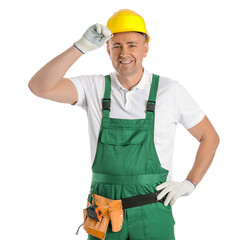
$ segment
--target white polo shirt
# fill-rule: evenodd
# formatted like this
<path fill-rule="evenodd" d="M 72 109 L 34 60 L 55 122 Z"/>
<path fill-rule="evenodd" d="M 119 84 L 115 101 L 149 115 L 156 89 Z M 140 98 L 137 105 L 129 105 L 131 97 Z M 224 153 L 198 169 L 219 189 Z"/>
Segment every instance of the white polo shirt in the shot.
<path fill-rule="evenodd" d="M 169 171 L 169 172 L 167 181 L 172 179 L 172 158 L 174 147 L 174 140 L 177 124 L 178 123 L 182 124 L 187 130 L 198 123 L 204 118 L 205 114 L 184 87 L 177 81 L 161 76 L 160 77 L 156 99 L 155 112 L 155 117 L 154 142 L 155 146 L 161 166 Z M 91 163 L 93 164 L 97 146 L 97 142 L 102 118 L 102 99 L 104 95 L 105 85 L 105 80 L 104 75 L 100 74 L 101 75 L 90 75 L 78 76 L 69 78 L 74 84 L 78 93 L 78 102 L 73 106 L 80 106 L 86 111 L 88 118 L 88 125 L 91 153 Z M 111 79 L 111 103 L 110 118 L 131 119 L 141 119 L 146 117 L 146 105 L 148 100 L 152 78 L 152 74 L 144 68 L 144 72 L 142 77 L 138 84 L 131 89 L 130 91 L 124 88 L 117 79 L 116 72 L 112 72 L 110 75 Z"/>

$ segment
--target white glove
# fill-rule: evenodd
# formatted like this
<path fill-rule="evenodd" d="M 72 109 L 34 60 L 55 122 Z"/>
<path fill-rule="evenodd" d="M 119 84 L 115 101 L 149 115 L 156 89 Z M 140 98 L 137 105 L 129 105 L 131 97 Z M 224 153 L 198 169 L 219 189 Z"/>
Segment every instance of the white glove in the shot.
<path fill-rule="evenodd" d="M 158 194 L 157 199 L 158 200 L 162 199 L 166 194 L 168 194 L 164 202 L 164 204 L 166 207 L 169 203 L 169 201 L 171 206 L 172 206 L 180 196 L 187 196 L 191 194 L 194 191 L 195 187 L 195 186 L 191 181 L 187 180 L 182 181 L 184 182 L 180 182 L 168 181 L 161 184 L 156 187 L 156 190 L 163 190 Z"/>
<path fill-rule="evenodd" d="M 113 35 L 112 35 L 110 30 L 105 26 L 101 24 L 97 23 L 88 28 L 88 30 L 83 34 L 82 38 L 74 43 L 74 46 L 84 54 L 92 50 L 94 50 L 104 45 L 104 43 L 110 39 Z"/>

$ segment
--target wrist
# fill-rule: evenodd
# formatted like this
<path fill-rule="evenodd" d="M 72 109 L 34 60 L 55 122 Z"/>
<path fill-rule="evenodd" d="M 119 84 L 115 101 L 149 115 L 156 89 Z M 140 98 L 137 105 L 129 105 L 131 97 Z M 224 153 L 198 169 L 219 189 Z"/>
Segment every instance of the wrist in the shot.
<path fill-rule="evenodd" d="M 84 37 L 82 37 L 82 38 L 75 42 L 74 45 L 76 48 L 84 54 L 86 54 L 88 52 L 97 48 L 97 46 L 91 43 Z"/>
<path fill-rule="evenodd" d="M 187 181 L 191 182 L 193 184 L 194 188 L 196 188 L 196 184 L 192 181 L 188 179 L 184 179 Z"/>
<path fill-rule="evenodd" d="M 184 196 L 188 196 L 189 195 L 195 190 L 195 187 L 193 183 L 187 179 L 186 179 L 181 183 L 184 185 L 186 192 L 184 195 Z"/>
<path fill-rule="evenodd" d="M 86 54 L 88 51 L 88 46 L 87 48 L 88 42 L 83 36 L 82 38 L 75 42 L 74 41 L 74 46 L 81 52 L 84 54 Z"/>
<path fill-rule="evenodd" d="M 77 51 L 83 54 L 85 54 L 79 47 L 75 42 L 73 45 L 76 50 L 77 48 Z"/>

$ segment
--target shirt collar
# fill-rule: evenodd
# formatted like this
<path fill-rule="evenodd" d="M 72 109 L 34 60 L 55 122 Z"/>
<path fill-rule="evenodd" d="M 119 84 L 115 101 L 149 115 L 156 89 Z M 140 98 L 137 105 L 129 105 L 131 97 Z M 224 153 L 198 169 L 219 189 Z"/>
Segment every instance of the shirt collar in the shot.
<path fill-rule="evenodd" d="M 149 72 L 144 68 L 144 71 L 141 79 L 136 86 L 135 86 L 130 90 L 134 90 L 137 89 L 142 90 L 146 89 L 146 86 L 150 84 L 149 82 L 150 76 Z M 129 91 L 129 90 L 123 87 L 119 81 L 116 74 L 116 71 L 110 74 L 112 86 L 116 89 L 127 91 Z"/>

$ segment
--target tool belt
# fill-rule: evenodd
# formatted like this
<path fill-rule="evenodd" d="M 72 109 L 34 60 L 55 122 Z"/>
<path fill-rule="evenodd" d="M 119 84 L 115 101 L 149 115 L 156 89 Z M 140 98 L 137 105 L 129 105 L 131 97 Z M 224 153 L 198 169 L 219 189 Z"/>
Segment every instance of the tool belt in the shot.
<path fill-rule="evenodd" d="M 94 202 L 91 204 L 87 199 L 87 208 L 83 209 L 83 215 L 84 221 L 79 227 L 76 233 L 76 235 L 83 224 L 83 229 L 89 234 L 102 240 L 104 240 L 106 235 L 107 228 L 111 219 L 112 231 L 114 232 L 118 232 L 121 230 L 123 222 L 123 209 L 125 209 L 144 205 L 159 202 L 163 203 L 166 198 L 166 194 L 161 200 L 157 200 L 157 196 L 162 190 L 160 191 L 153 193 L 142 195 L 135 196 L 122 199 L 116 200 L 109 199 L 93 193 L 92 198 L 93 196 Z M 92 211 L 96 211 L 96 216 L 94 220 L 92 213 L 90 214 L 90 207 Z"/>

